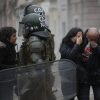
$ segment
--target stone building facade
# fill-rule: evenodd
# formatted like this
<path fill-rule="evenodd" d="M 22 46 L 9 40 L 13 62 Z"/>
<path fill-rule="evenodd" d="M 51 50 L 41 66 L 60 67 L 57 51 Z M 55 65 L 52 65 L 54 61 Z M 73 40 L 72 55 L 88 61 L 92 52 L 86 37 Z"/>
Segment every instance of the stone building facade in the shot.
<path fill-rule="evenodd" d="M 69 15 L 68 13 L 69 17 L 68 16 L 69 20 L 69 23 L 68 21 L 69 25 L 69 29 L 70 28 L 74 26 L 77 26 L 82 28 L 85 29 L 89 27 L 95 27 L 100 28 L 100 21 L 99 23 L 100 19 L 100 0 L 68 0 L 69 4 Z"/>
<path fill-rule="evenodd" d="M 17 3 L 17 0 L 0 0 L 0 27 L 5 26 L 14 26 L 15 28 L 16 24 L 16 15 L 15 11 Z"/>

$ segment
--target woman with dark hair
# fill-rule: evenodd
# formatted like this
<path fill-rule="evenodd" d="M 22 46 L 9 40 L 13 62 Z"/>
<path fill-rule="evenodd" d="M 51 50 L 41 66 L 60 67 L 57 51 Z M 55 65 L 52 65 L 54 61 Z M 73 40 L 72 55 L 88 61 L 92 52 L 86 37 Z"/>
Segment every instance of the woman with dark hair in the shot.
<path fill-rule="evenodd" d="M 61 59 L 69 59 L 75 61 L 76 63 L 79 62 L 80 58 L 80 53 L 82 52 L 80 52 L 82 44 L 83 34 L 83 33 L 82 29 L 78 28 L 72 28 L 63 39 L 61 44 L 60 49 Z"/>
<path fill-rule="evenodd" d="M 15 67 L 16 63 L 16 53 L 15 49 L 16 41 L 16 30 L 12 27 L 2 27 L 0 30 L 0 100 L 13 100 L 13 89 L 14 81 L 9 80 L 10 77 L 13 77 L 14 79 L 13 73 L 14 75 L 14 72 L 6 73 L 4 72 L 7 72 L 3 70 Z M 5 78 L 8 80 L 7 82 L 5 79 Z"/>
<path fill-rule="evenodd" d="M 61 44 L 60 49 L 61 59 L 69 59 L 73 61 L 78 65 L 81 65 L 82 60 L 81 62 L 82 48 L 83 34 L 83 33 L 82 29 L 78 28 L 72 28 L 63 39 Z M 71 99 L 69 100 L 74 100 L 74 97 Z"/>

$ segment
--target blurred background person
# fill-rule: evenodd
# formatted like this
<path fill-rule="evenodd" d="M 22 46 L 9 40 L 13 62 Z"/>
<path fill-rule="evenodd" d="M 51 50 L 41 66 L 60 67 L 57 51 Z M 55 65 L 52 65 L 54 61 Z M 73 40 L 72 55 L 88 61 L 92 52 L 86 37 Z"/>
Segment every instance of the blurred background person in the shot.
<path fill-rule="evenodd" d="M 13 100 L 13 92 L 14 80 L 8 80 L 10 79 L 14 79 L 14 72 L 6 73 L 4 73 L 8 71 L 4 70 L 6 71 L 2 71 L 5 69 L 9 69 L 15 67 L 16 63 L 16 53 L 15 49 L 16 41 L 16 29 L 12 27 L 2 27 L 0 30 L 0 100 Z"/>
<path fill-rule="evenodd" d="M 82 56 L 83 56 L 82 58 L 83 60 L 85 72 L 83 73 L 86 73 L 86 77 L 85 77 L 86 79 L 84 84 L 84 82 L 78 86 L 78 99 L 81 100 L 89 100 L 90 88 L 91 85 L 93 89 L 94 99 L 95 100 L 100 100 L 100 38 L 99 31 L 95 28 L 90 28 L 88 29 L 87 29 L 84 35 L 85 37 L 83 45 L 84 47 Z M 82 76 L 82 73 L 81 74 Z"/>
<path fill-rule="evenodd" d="M 63 38 L 60 48 L 61 59 L 69 59 L 73 61 L 79 66 L 81 63 L 81 53 L 82 55 L 81 47 L 83 39 L 83 33 L 82 29 L 78 28 L 73 28 L 70 30 L 69 31 L 65 37 Z M 62 91 L 64 95 L 67 90 L 65 91 L 62 90 Z M 70 100 L 74 100 L 74 97 L 73 97 L 71 98 L 70 99 Z M 63 99 L 66 100 L 66 98 Z M 74 73 L 69 73 L 72 74 Z"/>

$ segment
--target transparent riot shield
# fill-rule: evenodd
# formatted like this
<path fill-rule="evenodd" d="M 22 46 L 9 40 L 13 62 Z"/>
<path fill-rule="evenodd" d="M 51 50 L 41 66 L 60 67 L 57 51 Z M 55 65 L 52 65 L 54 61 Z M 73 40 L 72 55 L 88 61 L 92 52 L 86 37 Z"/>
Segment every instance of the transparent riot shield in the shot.
<path fill-rule="evenodd" d="M 34 100 L 32 99 L 37 100 L 47 100 L 45 99 L 46 97 L 46 93 L 45 88 L 46 90 L 45 83 L 46 83 L 45 80 L 45 69 L 42 67 L 45 67 L 41 64 L 42 65 L 33 65 L 25 67 L 23 67 L 19 68 L 18 72 L 19 72 L 17 75 L 18 90 L 19 100 Z"/>
<path fill-rule="evenodd" d="M 2 68 L 6 67 L 10 69 L 6 69 L 0 70 L 0 100 L 15 100 L 14 96 L 15 90 L 14 92 L 14 87 L 18 86 L 17 85 L 17 76 L 16 78 L 17 74 L 17 69 L 15 68 L 9 68 L 11 67 L 15 67 L 13 66 L 0 66 L 0 68 Z"/>
<path fill-rule="evenodd" d="M 18 90 L 19 100 L 69 100 L 76 96 L 76 66 L 72 61 L 68 60 L 58 60 L 54 62 L 52 62 L 39 64 L 27 66 L 19 68 L 17 76 Z"/>
<path fill-rule="evenodd" d="M 20 22 L 19 22 L 18 35 L 19 36 L 23 36 L 24 33 L 25 35 L 25 27 L 24 23 Z"/>

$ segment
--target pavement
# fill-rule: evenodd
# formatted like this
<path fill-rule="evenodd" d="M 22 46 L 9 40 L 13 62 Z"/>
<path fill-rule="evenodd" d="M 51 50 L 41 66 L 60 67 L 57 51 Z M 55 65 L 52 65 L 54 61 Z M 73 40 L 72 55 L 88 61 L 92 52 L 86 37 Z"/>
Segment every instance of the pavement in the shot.
<path fill-rule="evenodd" d="M 94 100 L 93 97 L 93 92 L 91 88 L 90 93 L 90 100 Z M 18 98 L 16 94 L 14 92 L 14 100 L 18 100 Z M 76 97 L 75 100 L 78 100 Z"/>

